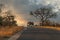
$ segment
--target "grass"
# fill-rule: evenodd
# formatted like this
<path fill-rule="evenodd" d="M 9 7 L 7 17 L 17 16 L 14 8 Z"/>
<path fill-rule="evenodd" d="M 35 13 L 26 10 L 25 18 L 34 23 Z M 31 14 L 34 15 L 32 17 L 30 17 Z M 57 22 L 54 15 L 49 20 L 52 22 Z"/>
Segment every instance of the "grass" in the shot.
<path fill-rule="evenodd" d="M 45 28 L 52 29 L 60 31 L 60 27 L 56 26 L 57 27 L 49 26 L 35 26 L 35 28 Z"/>
<path fill-rule="evenodd" d="M 0 30 L 0 37 L 9 37 L 16 33 L 16 32 L 20 31 L 25 27 L 20 26 L 22 27 L 18 26 L 7 27 L 9 26 L 5 27 L 1 27 Z"/>
<path fill-rule="evenodd" d="M 24 27 L 20 26 L 14 26 L 10 27 L 6 26 L 7 27 L 1 27 L 0 30 L 0 37 L 10 37 L 17 32 L 22 30 Z M 50 26 L 33 26 L 36 28 L 47 28 L 51 29 L 58 30 L 60 31 L 60 27 L 56 27 Z"/>

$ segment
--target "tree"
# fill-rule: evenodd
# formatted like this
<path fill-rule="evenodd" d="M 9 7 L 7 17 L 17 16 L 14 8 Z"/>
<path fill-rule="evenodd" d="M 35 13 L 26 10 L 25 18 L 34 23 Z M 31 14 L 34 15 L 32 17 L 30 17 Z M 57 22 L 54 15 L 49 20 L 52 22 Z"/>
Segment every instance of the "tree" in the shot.
<path fill-rule="evenodd" d="M 29 28 L 31 25 L 31 28 L 34 24 L 34 22 L 28 22 L 27 25 Z"/>
<path fill-rule="evenodd" d="M 0 26 L 2 26 L 3 22 L 2 24 L 3 20 L 2 16 L 0 16 L 0 17 Z M 3 4 L 0 4 L 0 15 L 2 11 L 2 8 Z"/>
<path fill-rule="evenodd" d="M 0 26 L 2 26 L 3 22 L 2 24 L 3 20 L 3 19 L 0 15 Z"/>
<path fill-rule="evenodd" d="M 32 15 L 37 18 L 39 18 L 40 21 L 42 26 L 44 26 L 44 22 L 45 24 L 46 22 L 47 21 L 51 18 L 56 18 L 57 14 L 51 10 L 53 9 L 51 8 L 41 7 L 41 8 L 36 10 L 36 11 L 33 12 L 32 10 L 30 13 L 30 15 Z"/>
<path fill-rule="evenodd" d="M 14 15 L 10 14 L 13 12 L 11 10 L 7 10 L 7 11 L 3 13 L 4 10 L 1 9 L 5 8 L 5 5 L 4 4 L 0 4 L 0 26 L 17 26 L 16 22 L 17 21 L 13 19 L 15 19 Z M 4 15 L 5 13 L 5 16 L 1 16 L 1 14 Z"/>
<path fill-rule="evenodd" d="M 3 25 L 6 26 L 17 26 L 15 19 L 14 21 L 15 18 L 12 14 L 11 16 L 11 11 L 10 10 L 5 13 L 7 14 L 4 18 Z"/>

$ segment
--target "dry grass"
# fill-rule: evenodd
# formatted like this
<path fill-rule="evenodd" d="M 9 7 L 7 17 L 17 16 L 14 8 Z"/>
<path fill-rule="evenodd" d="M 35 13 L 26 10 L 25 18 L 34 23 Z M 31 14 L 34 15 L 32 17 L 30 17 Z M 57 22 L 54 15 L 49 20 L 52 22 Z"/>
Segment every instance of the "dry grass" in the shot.
<path fill-rule="evenodd" d="M 9 26 L 0 28 L 0 37 L 9 37 L 16 33 L 16 32 L 20 31 L 25 27 L 20 26 L 16 26 L 8 27 Z M 60 27 L 56 27 L 50 26 L 33 26 L 36 28 L 47 28 L 51 29 L 58 30 L 60 31 Z"/>
<path fill-rule="evenodd" d="M 16 33 L 16 32 L 20 31 L 25 27 L 20 26 L 22 27 L 17 26 L 7 27 L 9 26 L 0 28 L 0 37 L 9 37 Z"/>
<path fill-rule="evenodd" d="M 56 26 L 58 27 L 48 26 L 35 26 L 35 28 L 47 28 L 56 30 L 60 31 L 60 27 Z"/>

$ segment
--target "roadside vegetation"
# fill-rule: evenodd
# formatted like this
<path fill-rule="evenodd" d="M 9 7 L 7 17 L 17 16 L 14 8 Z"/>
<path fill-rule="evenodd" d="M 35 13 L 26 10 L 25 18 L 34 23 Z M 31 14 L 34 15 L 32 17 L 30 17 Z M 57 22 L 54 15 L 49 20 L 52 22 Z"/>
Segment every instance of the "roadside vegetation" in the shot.
<path fill-rule="evenodd" d="M 0 37 L 10 37 L 14 35 L 16 33 L 20 31 L 25 27 L 21 26 L 13 26 L 9 27 L 8 26 L 4 27 L 1 27 L 0 30 Z"/>
<path fill-rule="evenodd" d="M 13 35 L 17 32 L 22 30 L 24 27 L 22 26 L 18 26 L 17 24 L 17 20 L 16 22 L 15 17 L 16 16 L 12 15 L 12 11 L 10 10 L 5 9 L 5 5 L 4 4 L 0 4 L 0 37 L 9 37 Z"/>
<path fill-rule="evenodd" d="M 48 6 L 44 7 L 41 7 L 35 10 L 30 12 L 30 15 L 36 17 L 34 18 L 39 19 L 39 25 L 42 26 L 54 26 L 55 27 L 60 26 L 60 24 L 55 22 L 55 21 L 51 19 L 54 19 L 58 17 L 58 15 L 56 11 L 55 13 L 52 7 L 46 7 Z"/>

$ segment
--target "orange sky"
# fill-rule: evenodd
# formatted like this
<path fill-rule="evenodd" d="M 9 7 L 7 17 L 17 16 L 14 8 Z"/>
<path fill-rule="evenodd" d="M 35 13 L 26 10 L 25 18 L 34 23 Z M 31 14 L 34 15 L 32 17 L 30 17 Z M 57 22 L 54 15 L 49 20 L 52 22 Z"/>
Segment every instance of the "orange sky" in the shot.
<path fill-rule="evenodd" d="M 5 10 L 1 13 L 2 16 L 5 16 L 6 14 L 4 14 L 6 12 L 9 10 L 13 11 L 10 13 L 15 16 L 15 19 L 17 21 L 18 26 L 26 26 L 27 23 L 27 20 L 24 19 L 23 17 L 22 14 L 19 14 L 11 5 L 10 7 L 6 6 L 2 10 Z M 2 14 L 3 13 L 3 14 Z"/>
<path fill-rule="evenodd" d="M 13 9 L 12 10 L 14 17 L 15 15 L 15 19 L 17 22 L 18 26 L 26 26 L 27 22 L 28 21 L 24 19 L 22 15 L 23 14 L 20 14 L 16 11 Z"/>

